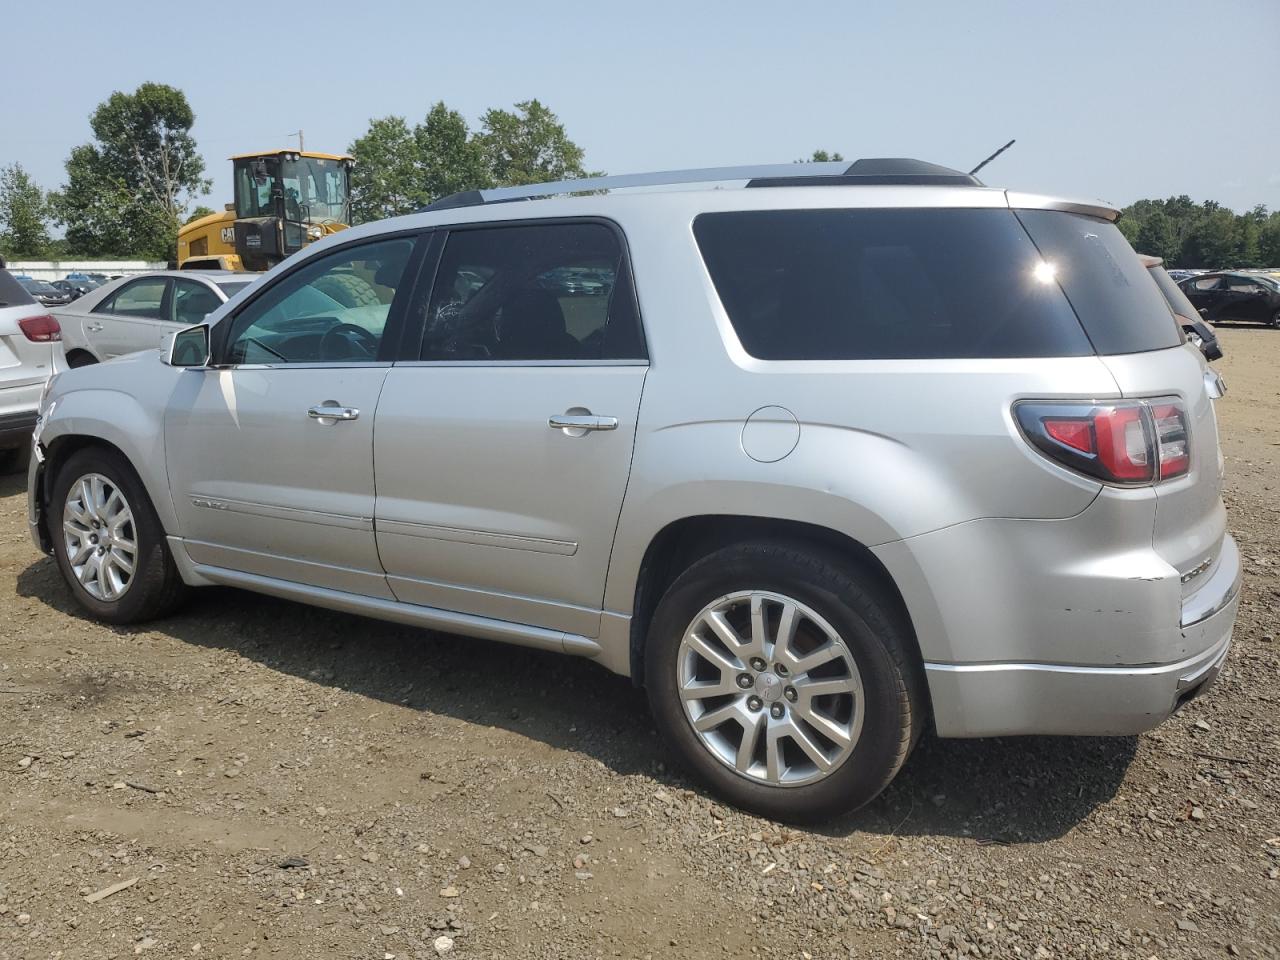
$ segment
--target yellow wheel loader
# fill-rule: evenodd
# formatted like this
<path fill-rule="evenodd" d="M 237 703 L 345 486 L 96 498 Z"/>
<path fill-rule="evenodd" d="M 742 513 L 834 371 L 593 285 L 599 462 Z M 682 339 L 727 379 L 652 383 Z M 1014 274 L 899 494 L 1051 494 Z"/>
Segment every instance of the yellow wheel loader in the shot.
<path fill-rule="evenodd" d="M 285 150 L 233 156 L 234 200 L 223 212 L 211 214 L 179 228 L 177 256 L 179 269 L 266 270 L 309 243 L 350 225 L 349 185 L 352 156 Z"/>

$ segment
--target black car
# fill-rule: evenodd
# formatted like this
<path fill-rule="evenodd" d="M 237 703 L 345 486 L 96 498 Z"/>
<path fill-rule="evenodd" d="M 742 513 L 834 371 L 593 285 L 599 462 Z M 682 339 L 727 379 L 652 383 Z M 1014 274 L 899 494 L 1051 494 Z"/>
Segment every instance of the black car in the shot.
<path fill-rule="evenodd" d="M 68 280 L 64 279 L 51 282 L 51 286 L 64 293 L 68 296 L 70 300 L 75 300 L 99 286 L 91 281 L 82 281 Z"/>
<path fill-rule="evenodd" d="M 48 282 L 36 279 L 23 278 L 18 281 L 34 299 L 45 306 L 62 306 L 68 304 L 74 298 L 68 293 Z"/>
<path fill-rule="evenodd" d="M 1280 282 L 1269 276 L 1257 274 L 1220 272 L 1203 274 L 1185 279 L 1178 284 L 1193 305 L 1204 318 L 1212 322 L 1229 320 L 1257 322 L 1280 328 Z"/>

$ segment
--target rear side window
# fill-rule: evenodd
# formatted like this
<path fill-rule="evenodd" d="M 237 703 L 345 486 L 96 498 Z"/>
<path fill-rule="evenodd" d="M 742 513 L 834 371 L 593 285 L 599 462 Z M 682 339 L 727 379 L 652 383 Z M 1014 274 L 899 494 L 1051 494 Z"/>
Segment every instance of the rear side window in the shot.
<path fill-rule="evenodd" d="M 1097 352 L 1102 355 L 1128 354 L 1176 346 L 1181 342 L 1176 327 L 1170 323 L 1170 309 L 1154 280 L 1115 225 L 1093 217 L 1059 211 L 1021 210 L 1017 213 L 1072 305 Z"/>
<path fill-rule="evenodd" d="M 1171 308 L 1176 315 L 1194 320 L 1199 317 L 1198 312 L 1188 299 L 1182 289 L 1161 266 L 1149 267 L 1150 272 Z"/>
<path fill-rule="evenodd" d="M 846 209 L 706 213 L 695 220 L 694 233 L 719 297 L 745 350 L 754 357 L 770 360 L 817 359 L 972 358 L 1083 356 L 1093 352 L 1079 322 L 1012 211 L 995 209 Z"/>
<path fill-rule="evenodd" d="M 22 285 L 6 270 L 0 267 L 0 307 L 26 305 L 35 304 L 34 300 Z"/>

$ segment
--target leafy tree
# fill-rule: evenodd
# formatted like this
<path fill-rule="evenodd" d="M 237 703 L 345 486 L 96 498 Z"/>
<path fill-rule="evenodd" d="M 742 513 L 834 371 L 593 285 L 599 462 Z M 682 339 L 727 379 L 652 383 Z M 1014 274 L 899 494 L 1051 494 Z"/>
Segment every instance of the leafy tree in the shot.
<path fill-rule="evenodd" d="M 494 109 L 484 114 L 482 131 L 470 131 L 464 116 L 437 101 L 422 122 L 411 127 L 404 117 L 392 116 L 372 120 L 366 133 L 351 144 L 348 151 L 356 160 L 351 183 L 353 219 L 362 222 L 408 213 L 446 195 L 467 190 L 584 176 L 583 151 L 567 137 L 555 115 L 537 100 L 517 104 L 514 112 Z"/>
<path fill-rule="evenodd" d="M 197 205 L 186 218 L 184 221 L 184 225 L 192 223 L 204 217 L 217 212 L 206 205 Z"/>
<path fill-rule="evenodd" d="M 583 165 L 584 151 L 568 137 L 556 115 L 538 100 L 534 99 L 517 103 L 514 111 L 490 109 L 482 117 L 482 129 L 477 138 L 486 161 L 491 179 L 496 185 L 519 185 L 584 177 L 588 175 Z"/>
<path fill-rule="evenodd" d="M 68 185 L 53 200 L 59 221 L 66 225 L 67 238 L 78 252 L 93 255 L 142 256 L 157 259 L 173 259 L 177 230 L 192 199 L 208 190 L 210 182 L 203 177 L 205 167 L 190 133 L 195 118 L 183 92 L 171 86 L 147 82 L 132 93 L 115 92 L 95 110 L 89 121 L 96 142 L 74 148 L 67 162 Z"/>
<path fill-rule="evenodd" d="M 838 152 L 829 152 L 825 150 L 820 149 L 814 150 L 810 158 L 797 160 L 796 163 L 821 162 L 837 162 L 846 159 Z"/>
<path fill-rule="evenodd" d="M 1176 260 L 1181 252 L 1181 245 L 1173 221 L 1161 210 L 1156 210 L 1138 228 L 1135 241 L 1131 241 L 1138 252 L 1160 257 L 1169 262 Z"/>
<path fill-rule="evenodd" d="M 6 256 L 17 259 L 37 259 L 45 255 L 50 243 L 47 225 L 48 208 L 44 194 L 21 166 L 16 163 L 0 170 L 0 249 Z"/>
<path fill-rule="evenodd" d="M 356 159 L 351 175 L 351 205 L 353 221 L 366 222 L 406 213 L 423 205 L 425 194 L 418 179 L 417 146 L 413 133 L 403 117 L 389 116 L 371 120 L 368 131 L 350 145 L 348 152 Z"/>
<path fill-rule="evenodd" d="M 448 109 L 444 102 L 436 102 L 422 124 L 416 125 L 413 136 L 417 150 L 420 184 L 428 202 L 453 193 L 493 186 L 482 142 L 471 134 L 465 120 L 459 112 Z"/>
<path fill-rule="evenodd" d="M 1233 267 L 1237 253 L 1237 242 L 1235 226 L 1235 215 L 1229 210 L 1219 208 L 1216 203 L 1208 211 L 1191 230 L 1183 246 L 1181 258 L 1184 262 L 1212 268 Z"/>
<path fill-rule="evenodd" d="M 1280 266 L 1280 210 L 1270 214 L 1265 222 L 1260 226 L 1259 235 L 1259 260 L 1265 266 Z"/>

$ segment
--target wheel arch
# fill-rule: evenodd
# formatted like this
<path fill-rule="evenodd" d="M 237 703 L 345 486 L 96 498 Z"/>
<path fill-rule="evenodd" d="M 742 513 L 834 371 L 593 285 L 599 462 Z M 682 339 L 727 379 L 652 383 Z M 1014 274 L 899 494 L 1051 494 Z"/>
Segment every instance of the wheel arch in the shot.
<path fill-rule="evenodd" d="M 72 368 L 91 364 L 100 363 L 101 359 L 88 348 L 76 346 L 66 351 L 66 358 L 68 366 Z M 81 360 L 85 361 L 80 364 Z"/>
<path fill-rule="evenodd" d="M 649 626 L 660 599 L 677 576 L 696 561 L 724 547 L 747 542 L 770 541 L 800 544 L 835 557 L 865 578 L 904 626 L 913 662 L 923 680 L 923 657 L 906 600 L 890 572 L 867 546 L 845 533 L 828 527 L 790 519 L 736 514 L 704 514 L 672 520 L 651 539 L 644 553 L 636 581 L 629 636 L 630 674 L 636 686 L 643 684 L 645 651 Z"/>

